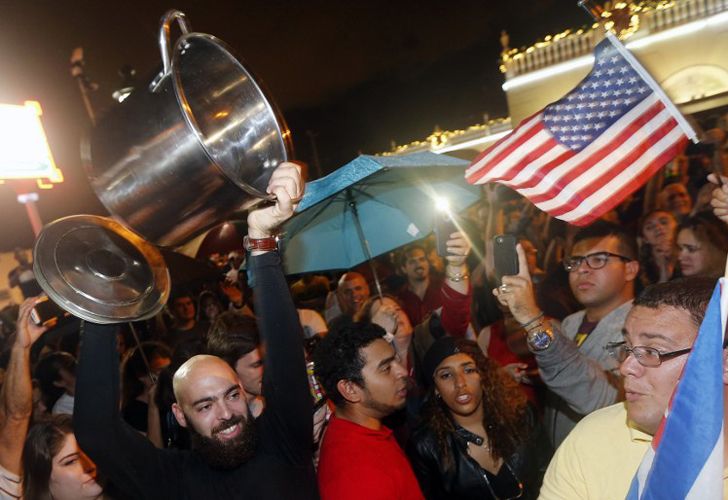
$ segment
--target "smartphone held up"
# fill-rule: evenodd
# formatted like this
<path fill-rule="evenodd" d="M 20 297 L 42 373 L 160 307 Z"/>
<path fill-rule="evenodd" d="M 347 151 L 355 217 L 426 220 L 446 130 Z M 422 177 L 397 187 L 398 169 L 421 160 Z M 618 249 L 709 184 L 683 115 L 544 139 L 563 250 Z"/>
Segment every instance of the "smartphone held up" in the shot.
<path fill-rule="evenodd" d="M 447 242 L 450 238 L 450 235 L 458 230 L 456 222 L 453 219 L 451 214 L 445 213 L 437 215 L 434 231 L 436 239 L 437 250 L 438 256 L 445 257 L 448 255 Z"/>
<path fill-rule="evenodd" d="M 510 276 L 519 274 L 519 264 L 518 255 L 516 249 L 517 241 L 514 235 L 510 234 L 502 234 L 493 237 L 493 246 L 494 266 L 496 275 L 499 282 L 501 281 L 503 276 Z"/>
<path fill-rule="evenodd" d="M 69 313 L 64 310 L 46 296 L 42 296 L 31 311 L 31 319 L 36 325 L 48 327 L 50 328 L 56 326 L 61 319 L 69 316 Z"/>

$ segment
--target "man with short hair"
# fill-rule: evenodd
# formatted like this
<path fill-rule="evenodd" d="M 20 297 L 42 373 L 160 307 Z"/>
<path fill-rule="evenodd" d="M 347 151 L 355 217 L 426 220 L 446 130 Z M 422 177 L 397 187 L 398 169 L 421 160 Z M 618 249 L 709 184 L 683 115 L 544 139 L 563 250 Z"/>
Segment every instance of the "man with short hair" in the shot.
<path fill-rule="evenodd" d="M 370 296 L 370 288 L 364 276 L 357 272 L 349 271 L 341 276 L 338 282 L 336 293 L 336 300 L 339 306 L 340 314 L 331 317 L 327 320 L 330 330 L 342 327 L 351 323 L 354 316 L 361 308 Z"/>
<path fill-rule="evenodd" d="M 581 421 L 558 449 L 546 473 L 541 491 L 541 499 L 625 498 L 642 459 L 659 427 L 696 337 L 716 282 L 707 278 L 688 278 L 654 285 L 646 289 L 634 302 L 625 322 L 622 342 L 611 346 L 611 351 L 621 363 L 620 368 L 626 393 L 626 401 L 594 412 Z M 723 375 L 723 383 L 728 385 L 728 370 Z M 724 366 L 726 353 L 724 348 Z"/>
<path fill-rule="evenodd" d="M 209 323 L 205 321 L 196 321 L 196 311 L 195 300 L 192 294 L 188 291 L 180 290 L 172 294 L 168 302 L 170 311 L 174 318 L 174 325 L 163 340 L 171 347 L 174 347 L 180 343 L 205 339 L 209 327 Z"/>
<path fill-rule="evenodd" d="M 371 323 L 355 323 L 341 329 L 331 331 L 321 342 L 314 354 L 315 372 L 327 395 L 336 408 L 325 433 L 321 449 L 318 473 L 319 488 L 323 500 L 394 499 L 423 499 L 417 480 L 407 459 L 390 429 L 382 425 L 382 419 L 406 405 L 408 375 L 390 343 L 384 340 L 385 331 L 379 326 Z"/>
<path fill-rule="evenodd" d="M 207 347 L 209 354 L 219 357 L 234 369 L 239 378 L 245 393 L 247 403 L 252 415 L 256 418 L 260 415 L 264 407 L 264 400 L 262 396 L 263 362 L 259 334 L 255 318 L 230 311 L 222 313 L 218 316 L 210 329 L 207 341 Z"/>
<path fill-rule="evenodd" d="M 192 437 L 192 450 L 160 450 L 124 423 L 119 414 L 118 395 L 118 355 L 115 350 L 115 326 L 86 324 L 77 373 L 76 405 L 74 428 L 80 446 L 120 491 L 122 497 L 139 499 L 256 498 L 314 499 L 318 497 L 312 458 L 312 403 L 305 364 L 301 329 L 281 266 L 280 258 L 275 248 L 274 229 L 292 215 L 303 190 L 299 166 L 283 162 L 272 174 L 267 191 L 276 197 L 276 203 L 250 212 L 248 216 L 248 233 L 252 248 L 248 264 L 254 286 L 259 329 L 267 347 L 262 391 L 266 398 L 266 408 L 258 419 L 252 419 L 238 375 L 223 359 L 209 355 L 194 356 L 182 365 L 174 375 L 174 416 L 180 425 L 189 429 Z"/>
<path fill-rule="evenodd" d="M 398 291 L 397 295 L 403 308 L 413 325 L 417 325 L 424 321 L 427 315 L 443 305 L 443 300 L 441 295 L 442 281 L 431 277 L 430 266 L 425 249 L 420 244 L 412 244 L 403 249 L 399 258 L 399 269 L 406 279 L 406 284 Z"/>
<path fill-rule="evenodd" d="M 558 446 L 581 418 L 595 410 L 615 403 L 621 399 L 618 365 L 604 350 L 606 343 L 620 341 L 625 318 L 634 297 L 634 282 L 639 270 L 635 240 L 617 226 L 601 221 L 581 230 L 575 235 L 573 249 L 563 263 L 568 271 L 571 290 L 584 309 L 565 318 L 560 328 L 545 318 L 536 302 L 524 252 L 518 247 L 520 273 L 516 276 L 504 276 L 502 286 L 493 291 L 503 305 L 507 305 L 514 317 L 527 331 L 527 342 L 537 361 L 541 377 L 549 390 L 545 413 L 545 426 L 554 447 Z"/>
<path fill-rule="evenodd" d="M 682 222 L 690 215 L 693 205 L 692 199 L 685 185 L 679 182 L 674 182 L 665 186 L 660 193 L 658 199 L 659 208 L 664 209 L 672 213 L 678 222 Z"/>

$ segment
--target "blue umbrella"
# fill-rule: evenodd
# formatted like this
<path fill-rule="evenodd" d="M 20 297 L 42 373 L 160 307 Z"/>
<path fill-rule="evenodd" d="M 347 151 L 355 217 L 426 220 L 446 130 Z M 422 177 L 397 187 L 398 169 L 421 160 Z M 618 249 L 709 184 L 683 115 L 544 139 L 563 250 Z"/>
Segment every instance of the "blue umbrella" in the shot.
<path fill-rule="evenodd" d="M 288 274 L 337 269 L 348 269 L 372 258 L 424 237 L 432 231 L 437 212 L 436 201 L 438 197 L 446 199 L 452 212 L 460 212 L 479 198 L 479 188 L 468 184 L 464 178 L 464 171 L 469 162 L 451 157 L 427 152 L 400 156 L 360 156 L 327 176 L 307 184 L 304 196 L 298 208 L 298 213 L 284 225 L 284 261 Z M 380 289 L 378 278 L 374 272 L 376 286 Z"/>

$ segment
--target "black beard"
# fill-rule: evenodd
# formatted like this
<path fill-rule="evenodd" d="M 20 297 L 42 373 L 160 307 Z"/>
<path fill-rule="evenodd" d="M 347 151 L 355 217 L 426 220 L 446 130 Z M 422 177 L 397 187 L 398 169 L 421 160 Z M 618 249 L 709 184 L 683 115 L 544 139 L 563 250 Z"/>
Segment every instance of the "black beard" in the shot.
<path fill-rule="evenodd" d="M 380 402 L 371 397 L 371 395 L 365 387 L 365 392 L 368 397 L 361 402 L 363 407 L 379 412 L 382 418 L 388 416 L 405 407 L 408 400 L 403 401 L 400 405 L 392 405 Z"/>
<path fill-rule="evenodd" d="M 255 419 L 241 416 L 234 416 L 211 431 L 213 436 L 219 431 L 239 423 L 243 423 L 242 433 L 230 441 L 222 441 L 213 437 L 206 437 L 197 432 L 192 425 L 188 426 L 192 450 L 199 454 L 208 465 L 215 469 L 229 470 L 236 468 L 249 460 L 254 454 L 257 445 L 258 435 Z"/>

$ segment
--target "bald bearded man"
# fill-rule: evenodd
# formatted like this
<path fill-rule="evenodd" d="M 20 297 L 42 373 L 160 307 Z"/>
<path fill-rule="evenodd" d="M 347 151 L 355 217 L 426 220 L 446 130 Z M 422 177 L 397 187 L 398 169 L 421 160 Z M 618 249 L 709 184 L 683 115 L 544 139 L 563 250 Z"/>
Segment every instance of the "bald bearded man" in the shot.
<path fill-rule="evenodd" d="M 312 461 L 312 403 L 306 373 L 300 324 L 282 272 L 277 251 L 252 250 L 248 265 L 254 287 L 259 330 L 267 346 L 263 384 L 266 408 L 257 420 L 250 416 L 243 388 L 234 370 L 220 358 L 207 355 L 194 356 L 180 367 L 173 379 L 176 402 L 171 408 L 178 423 L 191 432 L 192 451 L 160 450 L 122 421 L 118 411 L 119 365 L 115 345 L 116 331 L 115 327 L 89 324 L 85 327 L 77 373 L 76 404 L 73 426 L 80 446 L 96 464 L 101 474 L 109 478 L 123 496 L 136 499 L 267 498 L 305 499 L 318 497 Z M 273 174 L 267 191 L 277 196 L 276 204 L 250 213 L 248 218 L 249 238 L 259 240 L 270 236 L 276 227 L 291 216 L 303 189 L 299 167 L 285 162 Z"/>

